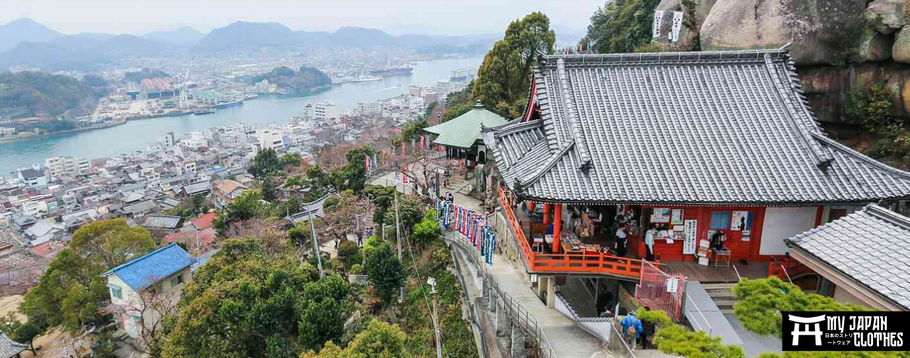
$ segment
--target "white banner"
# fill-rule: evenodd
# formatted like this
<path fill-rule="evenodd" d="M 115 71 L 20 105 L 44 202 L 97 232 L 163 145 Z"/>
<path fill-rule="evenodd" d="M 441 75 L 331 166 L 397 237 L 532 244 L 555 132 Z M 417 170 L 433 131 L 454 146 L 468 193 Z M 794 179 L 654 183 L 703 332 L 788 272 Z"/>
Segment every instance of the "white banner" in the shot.
<path fill-rule="evenodd" d="M 652 27 L 653 37 L 654 38 L 659 38 L 661 34 L 660 32 L 661 30 L 661 25 L 662 19 L 664 15 L 664 11 L 660 10 L 656 10 L 655 13 Z"/>
<path fill-rule="evenodd" d="M 669 37 L 671 42 L 677 42 L 679 38 L 679 33 L 681 29 L 683 22 L 683 12 L 675 11 L 673 14 L 673 18 L 671 32 Z"/>
<path fill-rule="evenodd" d="M 683 243 L 683 254 L 695 254 L 696 252 L 697 225 L 697 220 L 685 220 L 684 227 L 686 228 L 684 229 L 685 237 Z"/>

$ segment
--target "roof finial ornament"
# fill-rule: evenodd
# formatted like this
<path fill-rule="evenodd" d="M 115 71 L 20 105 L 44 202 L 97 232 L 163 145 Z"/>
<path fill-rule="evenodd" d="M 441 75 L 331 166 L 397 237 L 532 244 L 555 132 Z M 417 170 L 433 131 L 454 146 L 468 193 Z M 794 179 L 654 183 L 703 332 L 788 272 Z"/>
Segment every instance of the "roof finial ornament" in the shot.
<path fill-rule="evenodd" d="M 477 109 L 482 109 L 483 107 L 483 105 L 480 100 L 476 100 L 475 103 L 474 108 Z"/>

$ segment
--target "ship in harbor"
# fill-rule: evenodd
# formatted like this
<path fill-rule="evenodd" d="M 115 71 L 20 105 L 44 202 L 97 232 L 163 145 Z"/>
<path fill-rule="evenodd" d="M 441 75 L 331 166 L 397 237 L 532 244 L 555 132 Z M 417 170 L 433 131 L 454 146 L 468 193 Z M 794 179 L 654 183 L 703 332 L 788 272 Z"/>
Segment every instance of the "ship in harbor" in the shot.
<path fill-rule="evenodd" d="M 382 80 L 382 76 L 361 74 L 354 79 L 350 81 L 353 82 L 364 82 L 377 81 Z"/>
<path fill-rule="evenodd" d="M 216 109 L 222 109 L 237 106 L 243 105 L 244 100 L 240 99 L 237 100 L 220 102 L 213 107 Z"/>
<path fill-rule="evenodd" d="M 413 68 L 408 66 L 401 67 L 388 67 L 381 69 L 375 70 L 371 70 L 370 74 L 374 76 L 380 76 L 384 77 L 393 76 L 406 76 L 412 73 Z"/>
<path fill-rule="evenodd" d="M 391 61 L 387 54 L 386 58 L 386 62 L 385 66 L 381 69 L 371 70 L 369 75 L 376 76 L 386 77 L 393 76 L 407 76 L 411 75 L 413 69 L 410 65 L 406 63 L 400 66 L 393 66 Z"/>
<path fill-rule="evenodd" d="M 193 114 L 199 116 L 203 115 L 212 114 L 216 112 L 213 109 L 209 108 L 201 108 L 203 109 L 199 109 L 193 112 Z"/>

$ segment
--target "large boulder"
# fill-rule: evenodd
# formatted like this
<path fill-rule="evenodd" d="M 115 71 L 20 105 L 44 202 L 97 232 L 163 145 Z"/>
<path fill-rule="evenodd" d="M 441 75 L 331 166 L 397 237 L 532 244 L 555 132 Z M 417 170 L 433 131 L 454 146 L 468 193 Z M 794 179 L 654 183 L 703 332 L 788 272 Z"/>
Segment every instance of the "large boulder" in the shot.
<path fill-rule="evenodd" d="M 844 123 L 844 101 L 852 88 L 868 88 L 874 85 L 882 84 L 892 92 L 892 115 L 905 119 L 910 118 L 910 67 L 890 61 L 860 64 L 844 69 L 837 68 L 830 66 L 809 66 L 798 68 L 799 80 L 810 106 L 816 114 L 819 121 L 831 123 Z"/>
<path fill-rule="evenodd" d="M 894 60 L 901 63 L 910 64 L 910 25 L 904 27 L 895 35 L 894 44 L 892 50 L 892 56 Z"/>
<path fill-rule="evenodd" d="M 713 7 L 701 28 L 701 47 L 706 50 L 754 49 L 761 48 L 777 48 L 792 42 L 791 53 L 797 65 L 807 65 L 843 63 L 858 44 L 860 37 L 855 35 L 862 29 L 866 0 L 719 0 Z"/>
<path fill-rule="evenodd" d="M 904 0 L 877 0 L 870 3 L 865 12 L 865 16 L 867 23 L 874 27 L 879 32 L 887 35 L 897 31 L 909 23 L 908 16 L 910 16 L 910 1 Z"/>
<path fill-rule="evenodd" d="M 685 25 L 681 27 L 679 38 L 679 45 L 681 50 L 691 50 L 695 42 L 695 40 L 700 28 L 706 19 L 714 5 L 719 0 L 693 0 L 695 7 L 694 11 L 695 17 L 694 25 L 695 31 L 691 31 L 690 28 Z M 666 39 L 672 27 L 673 11 L 681 11 L 685 14 L 689 13 L 682 1 L 683 0 L 662 0 L 658 5 L 655 10 L 660 10 L 665 12 L 661 24 L 661 32 L 662 38 Z M 692 19 L 685 18 L 687 21 Z"/>
<path fill-rule="evenodd" d="M 857 55 L 859 59 L 865 62 L 874 62 L 886 60 L 890 58 L 892 54 L 893 41 L 892 36 L 884 35 L 872 29 L 867 28 L 862 31 L 861 37 L 857 51 Z"/>

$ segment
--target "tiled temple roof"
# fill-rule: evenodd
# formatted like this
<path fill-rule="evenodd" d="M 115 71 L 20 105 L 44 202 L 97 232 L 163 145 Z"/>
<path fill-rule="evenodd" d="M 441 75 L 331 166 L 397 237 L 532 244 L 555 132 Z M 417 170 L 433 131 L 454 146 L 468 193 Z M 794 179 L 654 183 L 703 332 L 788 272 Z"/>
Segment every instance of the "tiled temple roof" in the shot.
<path fill-rule="evenodd" d="M 830 266 L 910 311 L 910 219 L 894 212 L 873 204 L 859 211 L 791 238 L 790 244 L 821 260 Z"/>
<path fill-rule="evenodd" d="M 554 202 L 730 204 L 737 205 L 786 204 L 793 205 L 840 202 L 867 202 L 910 195 L 910 174 L 885 165 L 829 139 L 820 129 L 805 101 L 786 49 L 750 51 L 543 56 L 534 71 L 535 96 L 540 109 L 540 119 L 527 122 L 517 120 L 483 131 L 484 142 L 493 152 L 498 167 L 507 185 L 521 197 Z"/>

